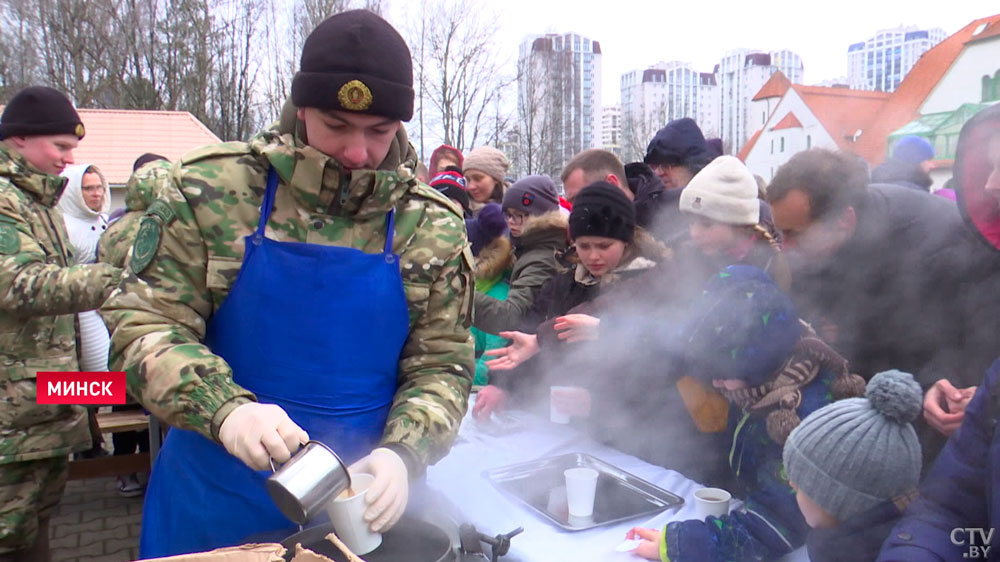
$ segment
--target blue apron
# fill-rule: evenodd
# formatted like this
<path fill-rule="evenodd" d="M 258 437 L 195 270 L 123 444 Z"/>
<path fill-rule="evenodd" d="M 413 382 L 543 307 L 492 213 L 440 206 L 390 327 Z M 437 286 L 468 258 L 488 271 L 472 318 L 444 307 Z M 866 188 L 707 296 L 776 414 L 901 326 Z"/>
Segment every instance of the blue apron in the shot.
<path fill-rule="evenodd" d="M 397 386 L 398 360 L 409 330 L 409 316 L 397 255 L 393 254 L 394 212 L 386 215 L 387 232 L 384 252 L 370 255 L 352 248 L 270 240 L 265 237 L 265 226 L 271 213 L 279 176 L 271 168 L 257 231 L 245 238 L 245 254 L 241 269 L 226 299 L 207 326 L 205 344 L 232 367 L 234 382 L 254 393 L 260 402 L 277 404 L 314 439 L 327 443 L 349 464 L 372 450 L 380 439 Z M 141 558 L 175 555 L 240 544 L 250 535 L 285 530 L 290 534 L 298 528 L 285 518 L 269 498 L 264 483 L 270 471 L 254 471 L 217 444 L 192 431 L 171 429 L 157 458 L 145 498 L 140 545 Z"/>

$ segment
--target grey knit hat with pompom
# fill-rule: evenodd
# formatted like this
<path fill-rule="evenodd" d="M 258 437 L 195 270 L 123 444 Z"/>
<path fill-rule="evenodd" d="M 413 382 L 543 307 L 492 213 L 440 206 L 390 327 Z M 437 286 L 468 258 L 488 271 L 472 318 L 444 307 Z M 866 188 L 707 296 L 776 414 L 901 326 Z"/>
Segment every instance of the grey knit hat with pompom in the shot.
<path fill-rule="evenodd" d="M 915 432 L 911 424 L 922 412 L 922 390 L 910 374 L 894 370 L 877 374 L 868 383 L 865 397 L 840 400 L 813 412 L 792 431 L 784 447 L 783 460 L 790 481 L 817 504 L 840 521 L 848 520 L 886 501 L 912 490 L 918 485 L 921 466 L 921 449 Z"/>

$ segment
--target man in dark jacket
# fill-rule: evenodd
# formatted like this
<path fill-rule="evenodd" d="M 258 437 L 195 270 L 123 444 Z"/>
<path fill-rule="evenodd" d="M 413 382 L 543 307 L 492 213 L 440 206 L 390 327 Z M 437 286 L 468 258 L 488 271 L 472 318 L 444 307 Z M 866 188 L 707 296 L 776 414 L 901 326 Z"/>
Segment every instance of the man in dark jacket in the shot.
<path fill-rule="evenodd" d="M 678 204 L 681 191 L 696 174 L 712 160 L 714 152 L 710 150 L 700 129 L 694 120 L 687 117 L 670 122 L 658 132 L 650 142 L 643 161 L 661 182 L 662 189 L 635 196 L 640 225 L 652 233 L 656 239 L 672 246 L 688 237 L 688 218 L 680 212 Z M 630 164 L 637 175 L 643 170 L 634 168 L 635 164 Z"/>
<path fill-rule="evenodd" d="M 701 130 L 693 119 L 685 117 L 670 122 L 658 131 L 647 147 L 644 163 L 650 166 L 663 183 L 666 189 L 680 189 L 686 186 L 692 177 L 712 159 Z"/>
<path fill-rule="evenodd" d="M 824 338 L 850 361 L 853 370 L 866 377 L 891 368 L 913 372 L 925 390 L 941 379 L 948 379 L 956 388 L 969 387 L 977 383 L 982 368 L 966 347 L 968 326 L 964 317 L 993 297 L 967 288 L 981 282 L 982 264 L 992 259 L 963 224 L 956 207 L 951 202 L 898 186 L 881 184 L 868 185 L 864 165 L 851 155 L 816 149 L 797 154 L 777 172 L 767 191 L 777 227 L 784 231 L 793 269 L 792 293 L 811 314 L 811 320 Z M 941 449 L 940 435 L 920 428 L 926 463 Z"/>
<path fill-rule="evenodd" d="M 928 174 L 929 164 L 934 157 L 934 150 L 930 142 L 921 137 L 909 135 L 900 139 L 893 148 L 892 156 L 872 171 L 872 183 L 890 183 L 921 191 L 929 191 L 933 181 Z"/>
<path fill-rule="evenodd" d="M 925 417 L 942 432 L 954 431 L 953 425 L 959 426 L 939 457 L 920 490 L 921 498 L 913 505 L 885 543 L 879 560 L 891 561 L 956 560 L 964 558 L 998 559 L 998 552 L 989 542 L 992 536 L 976 535 L 969 528 L 991 534 L 998 525 L 1000 498 L 996 491 L 1000 482 L 1000 450 L 996 425 L 1000 412 L 1000 362 L 995 362 L 989 371 L 967 406 L 961 397 L 968 389 L 943 391 L 936 397 L 930 391 L 924 403 Z M 1000 250 L 1000 106 L 994 106 L 981 112 L 968 121 L 961 132 L 956 153 L 954 180 L 963 217 L 986 249 Z M 978 304 L 966 315 L 970 328 L 966 330 L 968 347 L 973 351 L 973 361 L 982 361 L 983 352 L 998 355 L 1000 323 L 996 302 L 992 299 Z M 1000 283 L 1000 267 L 995 250 L 980 263 L 987 276 L 977 293 L 992 297 Z M 936 407 L 936 414 L 931 416 L 932 407 Z M 957 405 L 958 412 L 949 409 Z"/>
<path fill-rule="evenodd" d="M 682 189 L 666 189 L 660 177 L 643 161 L 626 164 L 625 169 L 630 189 L 634 192 L 637 224 L 648 231 L 655 239 L 669 246 L 675 246 L 688 237 L 688 218 L 680 211 L 679 200 Z"/>

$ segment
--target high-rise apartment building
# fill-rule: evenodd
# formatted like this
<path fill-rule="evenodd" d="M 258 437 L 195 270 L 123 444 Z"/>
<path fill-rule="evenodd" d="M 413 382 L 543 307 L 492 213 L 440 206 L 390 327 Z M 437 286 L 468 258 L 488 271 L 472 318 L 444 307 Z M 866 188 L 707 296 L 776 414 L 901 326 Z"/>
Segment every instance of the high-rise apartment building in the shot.
<path fill-rule="evenodd" d="M 856 89 L 893 92 L 922 54 L 946 38 L 947 35 L 942 28 L 920 29 L 914 26 L 879 30 L 874 36 L 864 41 L 852 44 L 848 48 L 848 80 L 851 88 Z"/>
<path fill-rule="evenodd" d="M 605 106 L 602 113 L 602 148 L 612 152 L 621 157 L 621 105 Z"/>
<path fill-rule="evenodd" d="M 633 70 L 621 76 L 622 147 L 623 157 L 627 160 L 641 159 L 648 143 L 656 132 L 670 121 L 684 117 L 695 119 L 704 130 L 714 132 L 717 126 L 718 104 L 716 81 L 714 74 L 697 72 L 687 63 L 676 61 L 658 63 L 644 70 Z"/>
<path fill-rule="evenodd" d="M 518 64 L 518 116 L 523 155 L 515 165 L 517 174 L 546 173 L 556 177 L 564 164 L 580 150 L 602 146 L 601 61 L 600 43 L 574 33 L 529 36 L 520 44 Z"/>
<path fill-rule="evenodd" d="M 770 78 L 774 73 L 780 70 L 793 83 L 802 83 L 804 71 L 801 56 L 789 50 L 766 52 L 739 49 L 728 52 L 721 61 L 716 71 L 720 99 L 719 132 L 726 153 L 736 154 L 749 138 L 759 127 L 759 123 L 754 123 L 750 113 L 751 99 Z"/>

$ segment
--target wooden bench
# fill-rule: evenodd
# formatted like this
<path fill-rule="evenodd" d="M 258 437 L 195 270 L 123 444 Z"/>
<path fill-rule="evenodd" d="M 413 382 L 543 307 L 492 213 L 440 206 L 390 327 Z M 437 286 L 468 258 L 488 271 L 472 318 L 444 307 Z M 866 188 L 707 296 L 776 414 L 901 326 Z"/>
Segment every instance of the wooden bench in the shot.
<path fill-rule="evenodd" d="M 83 479 L 114 476 L 149 471 L 151 465 L 150 454 L 146 452 L 125 455 L 109 456 L 87 459 L 72 460 L 69 464 L 69 479 Z M 116 433 L 130 431 L 141 431 L 150 428 L 150 416 L 139 410 L 130 411 L 97 413 L 97 421 L 102 433 Z"/>

